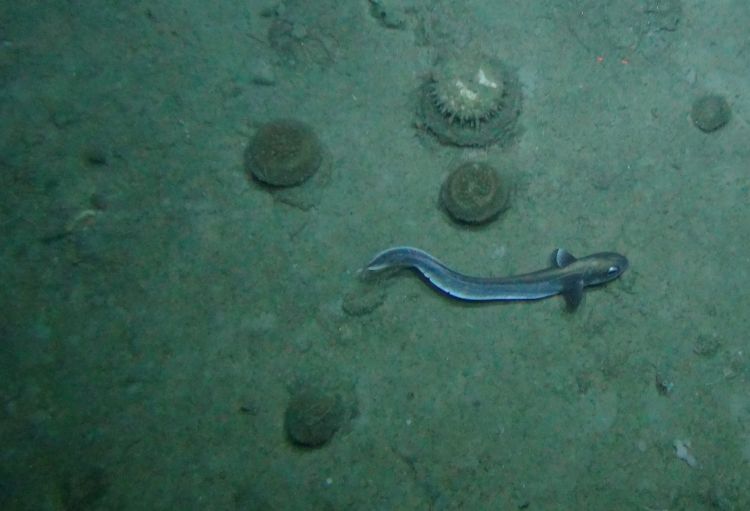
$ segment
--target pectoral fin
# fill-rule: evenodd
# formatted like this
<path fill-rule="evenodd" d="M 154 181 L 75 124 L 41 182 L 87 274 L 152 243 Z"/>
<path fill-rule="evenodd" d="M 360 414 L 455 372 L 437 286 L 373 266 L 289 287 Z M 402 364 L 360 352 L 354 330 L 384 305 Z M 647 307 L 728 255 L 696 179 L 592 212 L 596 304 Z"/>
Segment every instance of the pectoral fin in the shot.
<path fill-rule="evenodd" d="M 566 250 L 561 248 L 558 248 L 553 251 L 552 256 L 552 261 L 554 265 L 559 268 L 562 268 L 576 261 L 576 257 Z"/>
<path fill-rule="evenodd" d="M 583 298 L 584 284 L 583 279 L 572 279 L 566 282 L 565 288 L 562 294 L 569 309 L 574 310 L 579 306 Z"/>

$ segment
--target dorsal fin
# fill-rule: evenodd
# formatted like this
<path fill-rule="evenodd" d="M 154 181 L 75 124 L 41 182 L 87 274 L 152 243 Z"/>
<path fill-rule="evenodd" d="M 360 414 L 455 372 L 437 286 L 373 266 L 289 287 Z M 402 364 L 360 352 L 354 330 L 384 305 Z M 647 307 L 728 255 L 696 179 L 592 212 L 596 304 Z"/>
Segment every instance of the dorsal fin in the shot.
<path fill-rule="evenodd" d="M 576 261 L 576 257 L 566 250 L 562 248 L 558 248 L 553 251 L 552 256 L 552 260 L 554 265 L 559 268 L 562 268 Z"/>

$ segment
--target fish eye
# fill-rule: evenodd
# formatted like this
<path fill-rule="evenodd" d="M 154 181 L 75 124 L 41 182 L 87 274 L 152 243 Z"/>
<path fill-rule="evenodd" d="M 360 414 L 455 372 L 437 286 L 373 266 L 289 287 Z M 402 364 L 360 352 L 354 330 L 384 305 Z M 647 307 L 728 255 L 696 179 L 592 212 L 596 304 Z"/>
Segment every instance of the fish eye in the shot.
<path fill-rule="evenodd" d="M 617 275 L 620 271 L 620 270 L 619 266 L 610 266 L 607 272 L 607 275 L 611 277 Z"/>

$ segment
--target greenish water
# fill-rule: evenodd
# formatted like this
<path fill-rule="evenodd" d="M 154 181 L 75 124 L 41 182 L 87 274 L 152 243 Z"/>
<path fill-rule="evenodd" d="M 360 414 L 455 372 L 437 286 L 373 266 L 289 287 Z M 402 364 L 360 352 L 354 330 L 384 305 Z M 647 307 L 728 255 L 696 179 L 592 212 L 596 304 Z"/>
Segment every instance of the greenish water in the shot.
<path fill-rule="evenodd" d="M 740 510 L 750 508 L 749 232 L 750 149 L 747 134 L 750 5 L 738 0 L 459 2 L 422 0 L 243 2 L 8 3 L 0 6 L 0 230 L 0 347 L 0 508 L 15 510 L 183 509 L 252 510 Z M 556 246 L 580 255 L 612 250 L 627 255 L 631 266 L 620 279 L 586 293 L 580 309 L 569 313 L 560 297 L 531 303 L 465 304 L 440 295 L 407 270 L 377 281 L 362 281 L 358 270 L 376 253 L 392 245 L 416 245 L 469 275 L 501 276 L 542 269 Z M 515 129 L 485 148 L 459 147 L 436 140 L 421 114 L 420 92 L 448 56 L 482 68 L 482 58 L 499 60 L 516 74 L 523 99 Z M 303 184 L 279 191 L 248 177 L 248 144 L 264 122 L 292 118 L 308 124 L 321 142 L 321 168 Z M 493 165 L 511 189 L 509 208 L 484 226 L 469 227 L 453 222 L 439 204 L 441 185 L 451 170 L 471 160 Z M 714 126 L 692 107 L 707 94 L 725 98 L 731 114 L 727 124 L 707 133 L 696 126 Z"/>

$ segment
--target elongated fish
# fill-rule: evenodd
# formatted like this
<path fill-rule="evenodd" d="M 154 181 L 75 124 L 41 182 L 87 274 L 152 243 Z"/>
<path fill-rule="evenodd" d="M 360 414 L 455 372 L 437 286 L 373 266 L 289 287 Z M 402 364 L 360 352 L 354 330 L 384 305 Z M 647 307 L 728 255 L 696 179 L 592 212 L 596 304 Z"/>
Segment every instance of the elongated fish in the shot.
<path fill-rule="evenodd" d="M 409 267 L 416 269 L 437 289 L 456 299 L 471 301 L 509 301 L 536 300 L 562 294 L 571 308 L 577 307 L 582 300 L 584 288 L 599 285 L 618 278 L 629 267 L 627 258 L 617 253 L 604 252 L 577 258 L 564 249 L 555 249 L 552 254 L 552 266 L 535 272 L 505 277 L 480 277 L 465 275 L 451 269 L 427 252 L 411 247 L 392 247 L 377 254 L 367 265 L 364 270 L 368 272 L 379 272 L 390 268 Z"/>

